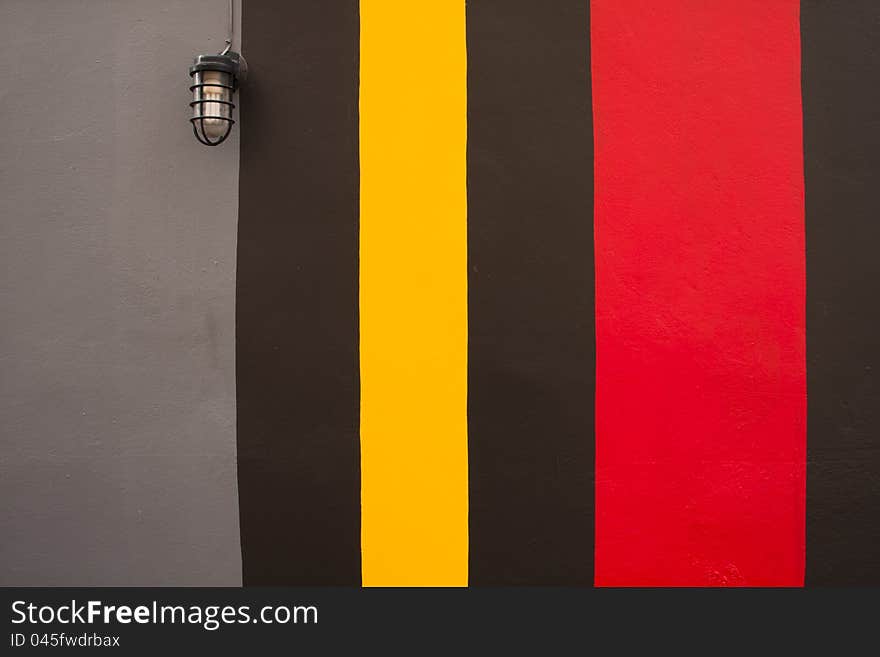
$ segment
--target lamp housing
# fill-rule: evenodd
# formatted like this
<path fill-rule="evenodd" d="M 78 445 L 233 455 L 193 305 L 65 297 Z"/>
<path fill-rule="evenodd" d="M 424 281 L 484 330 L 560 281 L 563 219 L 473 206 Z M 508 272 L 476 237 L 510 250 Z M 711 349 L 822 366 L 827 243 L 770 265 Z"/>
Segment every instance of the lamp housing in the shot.
<path fill-rule="evenodd" d="M 193 83 L 190 89 L 193 94 L 193 99 L 190 103 L 192 110 L 191 122 L 194 134 L 200 143 L 209 146 L 219 145 L 228 137 L 235 122 L 233 117 L 235 106 L 233 99 L 235 92 L 247 76 L 247 64 L 239 52 L 225 52 L 217 55 L 202 54 L 197 56 L 189 70 Z"/>

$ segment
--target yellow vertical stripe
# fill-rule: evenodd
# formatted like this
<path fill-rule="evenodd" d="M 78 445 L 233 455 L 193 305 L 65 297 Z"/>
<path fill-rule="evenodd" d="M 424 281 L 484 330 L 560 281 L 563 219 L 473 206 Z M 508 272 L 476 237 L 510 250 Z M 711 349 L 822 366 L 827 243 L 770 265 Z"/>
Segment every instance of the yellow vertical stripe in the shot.
<path fill-rule="evenodd" d="M 410 0 L 361 0 L 360 101 L 361 232 L 360 237 L 360 326 L 363 585 L 368 586 L 466 586 L 468 535 L 467 420 L 466 52 L 464 0 L 417 2 Z"/>

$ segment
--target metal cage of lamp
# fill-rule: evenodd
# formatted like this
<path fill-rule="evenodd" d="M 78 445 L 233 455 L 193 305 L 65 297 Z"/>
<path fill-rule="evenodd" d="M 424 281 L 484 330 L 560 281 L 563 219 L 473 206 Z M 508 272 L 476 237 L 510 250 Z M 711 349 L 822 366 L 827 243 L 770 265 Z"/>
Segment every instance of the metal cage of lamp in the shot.
<path fill-rule="evenodd" d="M 238 53 L 227 51 L 217 55 L 198 55 L 189 70 L 193 83 L 190 89 L 194 97 L 190 104 L 193 114 L 190 120 L 195 135 L 199 142 L 208 146 L 216 146 L 223 142 L 229 135 L 235 122 L 233 116 L 235 106 L 233 96 L 239 85 L 245 78 L 247 70 L 245 59 Z"/>

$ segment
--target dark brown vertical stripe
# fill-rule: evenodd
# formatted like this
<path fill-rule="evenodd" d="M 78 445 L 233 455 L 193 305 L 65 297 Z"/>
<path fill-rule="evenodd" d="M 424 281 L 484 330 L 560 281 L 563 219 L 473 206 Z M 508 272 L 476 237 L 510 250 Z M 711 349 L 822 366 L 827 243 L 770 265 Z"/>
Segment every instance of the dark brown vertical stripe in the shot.
<path fill-rule="evenodd" d="M 360 509 L 358 331 L 358 76 L 359 38 L 358 3 L 354 1 L 298 0 L 252 0 L 243 6 L 243 48 L 251 73 L 242 94 L 240 200 L 237 285 L 237 368 L 238 466 L 244 584 L 249 585 L 360 585 Z"/>
<path fill-rule="evenodd" d="M 471 585 L 591 585 L 593 581 L 594 469 L 594 359 L 593 156 L 589 45 L 589 2 L 581 0 L 542 3 L 531 0 L 471 0 L 467 7 L 468 85 L 469 392 L 468 406 L 470 513 L 469 577 Z"/>
<path fill-rule="evenodd" d="M 803 0 L 801 8 L 807 258 L 808 446 L 806 585 L 880 585 L 880 302 L 880 194 L 880 5 L 874 0 L 852 0 L 836 3 L 819 0 Z"/>

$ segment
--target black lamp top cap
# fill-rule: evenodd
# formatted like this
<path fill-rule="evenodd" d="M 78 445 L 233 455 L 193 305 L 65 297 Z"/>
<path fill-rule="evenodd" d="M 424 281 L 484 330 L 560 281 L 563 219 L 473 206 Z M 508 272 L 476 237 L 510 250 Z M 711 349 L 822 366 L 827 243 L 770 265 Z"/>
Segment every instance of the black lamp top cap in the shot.
<path fill-rule="evenodd" d="M 214 54 L 215 55 L 203 54 L 197 56 L 189 70 L 191 76 L 197 72 L 202 71 L 220 71 L 229 73 L 235 76 L 238 76 L 241 66 L 239 53 L 229 53 L 224 55 Z"/>

